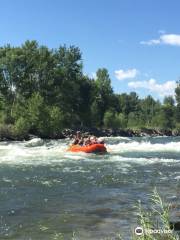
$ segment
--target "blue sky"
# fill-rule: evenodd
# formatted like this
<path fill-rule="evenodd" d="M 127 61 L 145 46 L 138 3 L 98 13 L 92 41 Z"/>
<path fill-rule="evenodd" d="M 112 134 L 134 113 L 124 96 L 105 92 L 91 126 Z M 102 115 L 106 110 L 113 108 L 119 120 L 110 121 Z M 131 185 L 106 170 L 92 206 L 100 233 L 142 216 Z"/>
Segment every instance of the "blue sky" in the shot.
<path fill-rule="evenodd" d="M 0 0 L 1 11 L 0 18 L 0 46 L 9 43 L 13 45 L 20 45 L 26 40 L 37 40 L 40 44 L 44 44 L 51 48 L 56 48 L 60 45 L 66 44 L 79 46 L 83 54 L 84 72 L 92 77 L 98 68 L 103 67 L 108 68 L 111 78 L 114 91 L 118 93 L 136 91 L 142 98 L 148 94 L 161 99 L 166 95 L 173 94 L 175 85 L 180 76 L 180 30 L 179 26 L 180 18 L 179 12 L 180 6 L 180 0 L 91 0 L 6 0 Z"/>

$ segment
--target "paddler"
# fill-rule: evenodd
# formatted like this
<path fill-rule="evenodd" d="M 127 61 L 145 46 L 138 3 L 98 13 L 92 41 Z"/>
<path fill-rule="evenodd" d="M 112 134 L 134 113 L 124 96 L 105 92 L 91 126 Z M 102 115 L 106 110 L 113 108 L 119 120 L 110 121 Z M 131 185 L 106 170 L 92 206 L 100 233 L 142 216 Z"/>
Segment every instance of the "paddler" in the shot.
<path fill-rule="evenodd" d="M 89 137 L 85 139 L 84 144 L 85 145 L 91 145 L 91 143 L 90 136 L 87 136 Z"/>
<path fill-rule="evenodd" d="M 80 144 L 81 138 L 82 140 L 80 132 L 81 131 L 77 131 L 75 137 L 74 135 L 74 139 L 72 143 L 73 145 L 77 145 Z"/>

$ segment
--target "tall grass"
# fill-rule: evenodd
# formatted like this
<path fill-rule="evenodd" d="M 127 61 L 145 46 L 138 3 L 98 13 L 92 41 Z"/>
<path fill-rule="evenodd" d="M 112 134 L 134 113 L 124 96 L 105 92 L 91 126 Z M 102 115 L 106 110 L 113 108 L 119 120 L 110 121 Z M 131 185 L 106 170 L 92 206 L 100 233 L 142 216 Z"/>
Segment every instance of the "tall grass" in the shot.
<path fill-rule="evenodd" d="M 143 234 L 137 236 L 134 232 L 132 238 L 134 240 L 178 240 L 180 239 L 178 235 L 170 227 L 170 213 L 171 205 L 169 204 L 165 204 L 162 199 L 158 193 L 156 188 L 155 188 L 151 197 L 151 206 L 149 210 L 144 210 L 140 202 L 139 201 L 138 208 L 138 219 L 139 225 L 143 230 Z M 155 233 L 152 232 L 154 231 Z"/>

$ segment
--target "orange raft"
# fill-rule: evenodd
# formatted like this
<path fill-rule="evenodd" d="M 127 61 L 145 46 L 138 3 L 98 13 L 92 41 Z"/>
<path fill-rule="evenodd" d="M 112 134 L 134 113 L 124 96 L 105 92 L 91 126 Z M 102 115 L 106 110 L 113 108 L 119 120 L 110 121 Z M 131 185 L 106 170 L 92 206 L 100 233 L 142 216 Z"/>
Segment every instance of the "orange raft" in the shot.
<path fill-rule="evenodd" d="M 105 146 L 103 145 L 105 144 L 93 144 L 91 145 L 84 146 L 76 145 L 71 145 L 68 150 L 69 151 L 74 152 L 78 152 L 93 153 L 103 153 L 107 152 L 107 150 Z"/>

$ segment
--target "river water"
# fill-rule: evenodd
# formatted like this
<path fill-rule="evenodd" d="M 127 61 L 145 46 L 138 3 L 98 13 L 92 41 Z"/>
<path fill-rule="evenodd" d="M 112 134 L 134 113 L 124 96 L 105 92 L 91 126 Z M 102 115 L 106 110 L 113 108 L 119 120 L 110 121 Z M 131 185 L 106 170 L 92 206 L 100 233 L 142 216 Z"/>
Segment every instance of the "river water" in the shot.
<path fill-rule="evenodd" d="M 43 240 L 60 239 L 60 233 L 64 234 L 64 239 L 70 239 L 74 231 L 78 239 L 83 240 L 98 240 L 103 239 L 108 236 L 114 236 L 115 233 L 121 233 L 125 239 L 130 239 L 131 233 L 137 224 L 136 208 L 135 206 L 140 199 L 143 206 L 148 208 L 150 195 L 155 187 L 164 199 L 168 202 L 179 203 L 180 199 L 180 137 L 151 137 L 133 138 L 114 137 L 105 139 L 109 153 L 105 155 L 100 155 L 81 153 L 70 153 L 66 151 L 68 144 L 68 140 L 55 140 L 45 141 L 38 138 L 28 142 L 0 142 L 0 239 L 23 240 Z M 175 212 L 172 216 L 173 219 L 178 218 Z"/>

